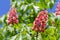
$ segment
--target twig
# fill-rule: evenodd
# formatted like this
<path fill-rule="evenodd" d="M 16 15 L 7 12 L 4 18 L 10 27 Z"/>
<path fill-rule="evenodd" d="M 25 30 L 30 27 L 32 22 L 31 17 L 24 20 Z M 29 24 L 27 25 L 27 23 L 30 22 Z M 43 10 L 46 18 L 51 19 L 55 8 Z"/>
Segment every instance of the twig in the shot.
<path fill-rule="evenodd" d="M 38 30 L 36 33 L 36 40 L 38 40 Z"/>

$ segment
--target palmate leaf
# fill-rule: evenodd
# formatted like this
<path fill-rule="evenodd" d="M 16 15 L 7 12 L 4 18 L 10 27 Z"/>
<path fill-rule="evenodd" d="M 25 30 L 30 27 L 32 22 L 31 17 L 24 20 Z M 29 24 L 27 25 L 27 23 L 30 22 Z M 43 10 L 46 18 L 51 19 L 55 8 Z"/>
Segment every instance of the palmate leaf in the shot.
<path fill-rule="evenodd" d="M 39 10 L 37 10 L 36 6 L 33 6 L 33 4 L 30 4 L 26 5 L 22 5 L 21 8 L 18 8 L 19 11 L 21 16 L 20 15 L 20 20 L 24 22 L 27 21 L 28 22 L 33 22 L 34 18 L 35 20 L 36 14 L 36 12 L 37 14 Z M 24 8 L 24 6 L 25 6 L 25 7 Z M 32 20 L 32 18 L 33 18 L 33 19 Z M 25 19 L 26 19 L 26 20 L 25 21 Z M 32 21 L 30 21 L 30 20 L 31 20 Z"/>
<path fill-rule="evenodd" d="M 57 36 L 49 36 L 49 38 L 48 36 L 49 40 L 57 40 L 56 37 Z"/>
<path fill-rule="evenodd" d="M 49 8 L 52 9 L 53 5 L 55 2 L 55 0 L 40 0 L 37 5 L 39 6 L 41 10 Z"/>
<path fill-rule="evenodd" d="M 50 28 L 46 29 L 44 33 L 42 33 L 41 32 L 42 40 L 57 40 L 57 37 L 55 33 L 56 33 L 55 29 L 56 31 L 55 27 L 51 27 L 50 25 Z"/>
<path fill-rule="evenodd" d="M 46 34 L 50 35 L 54 35 L 55 31 L 55 27 L 51 27 L 47 29 L 46 30 Z"/>
<path fill-rule="evenodd" d="M 21 33 L 20 33 L 16 35 L 11 37 L 9 40 L 31 40 L 31 36 L 28 34 L 27 33 L 24 35 Z"/>
<path fill-rule="evenodd" d="M 31 24 L 24 26 L 26 25 L 22 23 L 20 26 L 21 26 L 20 29 L 20 33 L 19 33 L 16 35 L 11 37 L 9 40 L 32 40 L 33 38 L 31 37 L 35 37 L 30 35 L 31 34 L 30 29 L 31 28 L 26 26 L 31 26 L 33 24 Z M 32 33 L 34 34 L 33 31 Z M 27 28 L 26 29 L 26 27 L 27 27 Z"/>

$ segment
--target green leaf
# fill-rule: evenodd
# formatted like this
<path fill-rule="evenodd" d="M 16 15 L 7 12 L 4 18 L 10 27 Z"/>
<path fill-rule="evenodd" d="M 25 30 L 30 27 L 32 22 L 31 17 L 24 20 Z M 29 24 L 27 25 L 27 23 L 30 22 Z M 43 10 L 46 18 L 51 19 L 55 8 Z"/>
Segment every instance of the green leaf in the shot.
<path fill-rule="evenodd" d="M 7 15 L 4 15 L 4 21 L 3 19 L 4 23 L 8 24 L 7 23 L 6 21 L 7 19 Z"/>
<path fill-rule="evenodd" d="M 12 0 L 12 2 L 15 2 L 15 0 Z"/>
<path fill-rule="evenodd" d="M 55 31 L 55 28 L 53 27 L 49 27 L 51 28 L 46 29 L 45 33 L 46 31 L 46 34 L 50 35 L 54 35 Z"/>
<path fill-rule="evenodd" d="M 24 0 L 26 4 L 27 3 L 28 4 L 33 2 L 34 3 L 37 1 L 35 0 L 31 1 L 33 0 Z"/>
<path fill-rule="evenodd" d="M 41 10 L 43 9 L 42 3 L 40 2 L 38 2 L 38 5 Z"/>
<path fill-rule="evenodd" d="M 50 1 L 49 8 L 52 9 L 53 5 L 52 1 L 51 3 Z"/>
<path fill-rule="evenodd" d="M 50 2 L 52 0 L 45 0 L 46 3 Z"/>
<path fill-rule="evenodd" d="M 2 21 L 0 19 L 0 24 L 2 24 Z"/>
<path fill-rule="evenodd" d="M 49 40 L 57 40 L 56 37 L 57 36 L 52 35 L 54 36 L 49 36 L 51 35 L 48 36 Z"/>
<path fill-rule="evenodd" d="M 0 40 L 4 40 L 4 37 L 2 33 L 0 33 Z"/>

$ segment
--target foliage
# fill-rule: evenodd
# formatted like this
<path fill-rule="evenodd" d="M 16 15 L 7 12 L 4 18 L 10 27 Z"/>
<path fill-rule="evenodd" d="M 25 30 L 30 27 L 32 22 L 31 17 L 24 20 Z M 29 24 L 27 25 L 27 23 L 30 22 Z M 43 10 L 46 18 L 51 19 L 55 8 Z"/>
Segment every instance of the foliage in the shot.
<path fill-rule="evenodd" d="M 1 28 L 0 29 L 0 40 L 60 40 L 60 16 L 56 16 L 55 14 L 49 13 L 48 14 L 48 19 L 46 25 L 46 29 L 45 27 L 44 32 L 37 32 L 32 30 L 33 24 L 33 23 L 39 12 L 41 12 L 43 10 L 47 10 L 48 8 L 52 8 L 54 3 L 55 3 L 55 0 L 39 0 L 37 3 L 36 0 L 31 1 L 33 0 L 11 0 L 11 8 L 13 5 L 16 9 L 18 16 L 18 18 L 17 18 L 19 21 L 19 23 L 15 24 L 7 24 L 6 19 L 7 21 L 8 16 L 7 18 L 8 14 L 4 15 L 0 18 L 0 25 L 4 26 Z"/>

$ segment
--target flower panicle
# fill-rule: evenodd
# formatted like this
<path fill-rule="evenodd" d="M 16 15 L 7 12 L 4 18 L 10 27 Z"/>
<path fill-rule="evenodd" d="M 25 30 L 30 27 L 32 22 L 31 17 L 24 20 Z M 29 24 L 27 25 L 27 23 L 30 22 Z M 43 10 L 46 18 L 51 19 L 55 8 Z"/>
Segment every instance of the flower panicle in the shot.
<path fill-rule="evenodd" d="M 44 32 L 45 26 L 46 28 L 46 24 L 48 17 L 48 11 L 46 10 L 42 11 L 37 15 L 37 16 L 34 22 L 33 21 L 33 26 L 32 30 L 38 31 L 41 32 L 39 31 Z"/>
<path fill-rule="evenodd" d="M 8 17 L 7 15 L 8 19 L 7 17 L 7 23 L 10 24 L 18 23 L 18 17 L 17 12 L 15 7 L 12 7 L 8 13 Z"/>
<path fill-rule="evenodd" d="M 58 2 L 58 3 L 55 14 L 57 15 L 55 16 L 60 15 L 60 2 Z"/>

